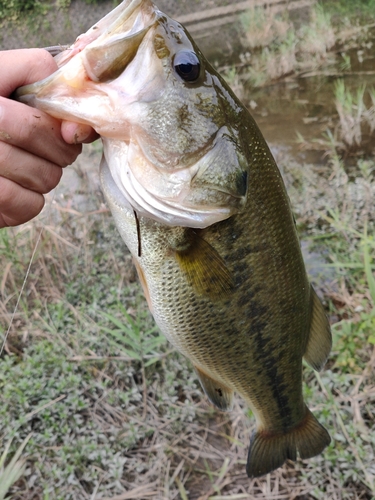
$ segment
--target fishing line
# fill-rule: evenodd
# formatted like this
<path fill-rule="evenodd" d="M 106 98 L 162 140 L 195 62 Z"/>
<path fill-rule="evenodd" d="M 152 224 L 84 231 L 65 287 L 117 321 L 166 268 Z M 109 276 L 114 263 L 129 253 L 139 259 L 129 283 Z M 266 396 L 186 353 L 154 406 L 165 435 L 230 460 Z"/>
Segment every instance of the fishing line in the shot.
<path fill-rule="evenodd" d="M 32 264 L 44 230 L 44 226 L 42 226 L 32 253 L 31 257 L 25 276 L 15 307 L 11 316 L 10 322 L 0 349 L 0 357 L 2 354 L 11 328 L 14 321 L 15 315 L 18 309 L 20 301 L 26 285 L 31 269 Z M 59 46 L 45 47 L 45 48 L 50 54 L 54 56 L 70 47 L 68 46 L 57 45 Z M 46 209 L 47 210 L 46 219 L 48 219 L 50 215 L 52 205 L 54 201 L 58 187 L 56 187 L 53 193 L 52 198 L 49 204 Z"/>
<path fill-rule="evenodd" d="M 137 233 L 138 243 L 138 257 L 141 257 L 142 250 L 141 243 L 141 236 L 140 225 L 137 212 L 134 210 L 133 210 L 135 218 L 136 224 Z"/>
<path fill-rule="evenodd" d="M 17 312 L 21 298 L 22 296 L 28 279 L 36 252 L 38 248 L 45 226 L 43 225 L 38 235 L 26 272 L 20 292 L 18 296 L 17 301 L 15 307 L 11 316 L 10 322 L 0 349 L 0 356 L 2 355 L 4 348 Z M 53 193 L 51 201 L 48 206 L 47 209 L 46 219 L 48 219 L 50 215 L 52 205 L 56 195 L 57 187 Z"/>

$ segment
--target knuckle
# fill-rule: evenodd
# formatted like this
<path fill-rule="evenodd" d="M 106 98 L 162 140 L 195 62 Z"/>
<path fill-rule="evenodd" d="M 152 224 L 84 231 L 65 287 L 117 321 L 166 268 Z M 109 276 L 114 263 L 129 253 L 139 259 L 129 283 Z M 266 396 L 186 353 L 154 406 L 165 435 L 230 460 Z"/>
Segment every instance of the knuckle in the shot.
<path fill-rule="evenodd" d="M 19 124 L 18 125 L 17 133 L 18 137 L 17 138 L 18 142 L 21 146 L 25 146 L 28 150 L 28 145 L 32 139 L 32 136 L 35 129 L 35 125 L 33 128 L 30 122 L 30 120 L 25 117 L 24 119 L 20 120 Z"/>
<path fill-rule="evenodd" d="M 14 183 L 10 182 L 9 180 L 5 178 L 0 176 L 0 187 L 1 193 L 0 202 L 0 206 L 3 210 L 12 206 L 14 202 L 16 193 L 15 187 Z"/>
<path fill-rule="evenodd" d="M 61 159 L 62 161 L 60 166 L 65 167 L 72 164 L 76 159 L 81 152 L 82 151 L 82 147 L 81 143 L 76 145 L 69 145 L 69 146 L 65 148 L 64 155 Z"/>
<path fill-rule="evenodd" d="M 38 129 L 37 130 L 38 125 L 41 121 L 41 112 L 37 110 L 33 110 L 25 105 L 17 102 L 6 99 L 0 97 L 0 141 L 28 147 Z"/>
<path fill-rule="evenodd" d="M 3 173 L 6 173 L 10 166 L 9 164 L 10 162 L 10 158 L 12 150 L 12 146 L 0 140 L 0 176 L 2 172 Z"/>
<path fill-rule="evenodd" d="M 0 96 L 0 130 L 3 134 L 5 132 L 6 118 L 7 113 L 6 112 L 7 104 L 7 100 Z M 0 137 L 1 139 L 1 135 Z"/>
<path fill-rule="evenodd" d="M 46 116 L 41 110 L 29 108 L 27 113 L 25 113 L 21 120 L 19 120 L 17 131 L 17 143 L 26 150 L 32 150 L 40 147 L 41 142 L 45 148 L 47 143 L 52 143 L 55 139 L 54 125 L 51 122 L 54 118 Z"/>
<path fill-rule="evenodd" d="M 24 223 L 38 215 L 42 209 L 45 201 L 44 198 L 41 194 L 25 189 L 16 183 L 6 178 L 0 176 L 0 189 L 1 193 L 0 202 L 0 227 L 13 226 Z"/>
<path fill-rule="evenodd" d="M 45 169 L 43 177 L 43 179 L 40 191 L 43 195 L 49 192 L 56 187 L 61 179 L 62 175 L 62 168 L 61 168 L 57 166 L 53 166 L 52 169 L 49 165 L 49 167 Z"/>
<path fill-rule="evenodd" d="M 46 77 L 55 71 L 56 71 L 57 67 L 56 63 L 52 56 L 44 49 L 30 49 L 30 57 L 33 61 L 32 71 L 33 73 L 33 77 L 38 79 L 42 79 Z"/>
<path fill-rule="evenodd" d="M 10 124 L 9 117 L 12 116 L 12 107 L 13 103 L 8 99 L 0 96 L 0 140 L 4 141 L 8 141 L 11 137 L 10 132 Z"/>

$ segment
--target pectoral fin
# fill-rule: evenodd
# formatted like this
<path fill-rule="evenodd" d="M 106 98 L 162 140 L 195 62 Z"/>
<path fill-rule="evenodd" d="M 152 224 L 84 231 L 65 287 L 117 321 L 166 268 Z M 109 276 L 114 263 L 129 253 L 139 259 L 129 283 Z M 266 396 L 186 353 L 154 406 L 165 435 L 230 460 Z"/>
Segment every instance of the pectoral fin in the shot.
<path fill-rule="evenodd" d="M 321 302 L 313 288 L 311 286 L 312 302 L 312 311 L 310 331 L 308 341 L 304 355 L 306 362 L 313 368 L 318 371 L 322 369 L 327 359 L 332 346 L 332 339 L 330 327 L 328 320 Z"/>
<path fill-rule="evenodd" d="M 231 274 L 226 266 L 225 262 L 214 248 L 196 233 L 193 233 L 191 240 L 184 250 L 176 250 L 176 254 L 177 260 L 181 268 L 187 275 L 189 280 L 197 291 L 199 293 L 203 295 L 207 295 L 212 298 L 217 298 L 227 295 L 234 286 Z"/>
<path fill-rule="evenodd" d="M 203 389 L 209 399 L 219 410 L 224 411 L 228 411 L 232 410 L 233 404 L 233 390 L 227 387 L 220 382 L 216 381 L 201 370 L 195 366 L 194 366 Z"/>

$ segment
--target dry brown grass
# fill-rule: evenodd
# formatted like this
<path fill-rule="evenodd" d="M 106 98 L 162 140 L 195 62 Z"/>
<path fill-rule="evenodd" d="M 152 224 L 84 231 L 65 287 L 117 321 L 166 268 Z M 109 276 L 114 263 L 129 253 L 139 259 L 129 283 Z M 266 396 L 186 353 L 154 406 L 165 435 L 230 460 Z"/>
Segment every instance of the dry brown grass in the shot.
<path fill-rule="evenodd" d="M 277 9 L 267 6 L 265 7 L 253 7 L 241 15 L 240 19 L 244 28 L 243 33 L 243 46 L 252 49 L 262 47 L 267 47 L 273 43 L 282 41 L 286 39 L 289 31 L 293 29 L 293 26 L 287 15 L 280 15 Z"/>

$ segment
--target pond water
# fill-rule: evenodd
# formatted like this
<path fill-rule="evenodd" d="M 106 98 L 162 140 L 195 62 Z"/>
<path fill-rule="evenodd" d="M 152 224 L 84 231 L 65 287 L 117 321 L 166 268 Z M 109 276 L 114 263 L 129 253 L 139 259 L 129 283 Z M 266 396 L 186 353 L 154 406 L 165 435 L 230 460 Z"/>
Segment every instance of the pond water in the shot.
<path fill-rule="evenodd" d="M 267 141 L 274 146 L 282 146 L 287 147 L 291 155 L 308 162 L 315 163 L 324 162 L 323 151 L 306 151 L 302 152 L 297 140 L 297 134 L 301 134 L 307 142 L 324 137 L 323 134 L 329 127 L 332 131 L 338 120 L 334 95 L 334 86 L 338 78 L 343 78 L 347 88 L 355 92 L 360 85 L 375 86 L 375 45 L 361 49 L 352 49 L 346 53 L 350 58 L 350 70 L 340 70 L 340 64 L 344 59 L 340 56 L 336 58 L 336 63 L 327 67 L 320 71 L 312 72 L 300 77 L 288 79 L 260 89 L 247 89 L 246 96 L 258 105 L 251 111 Z"/>

